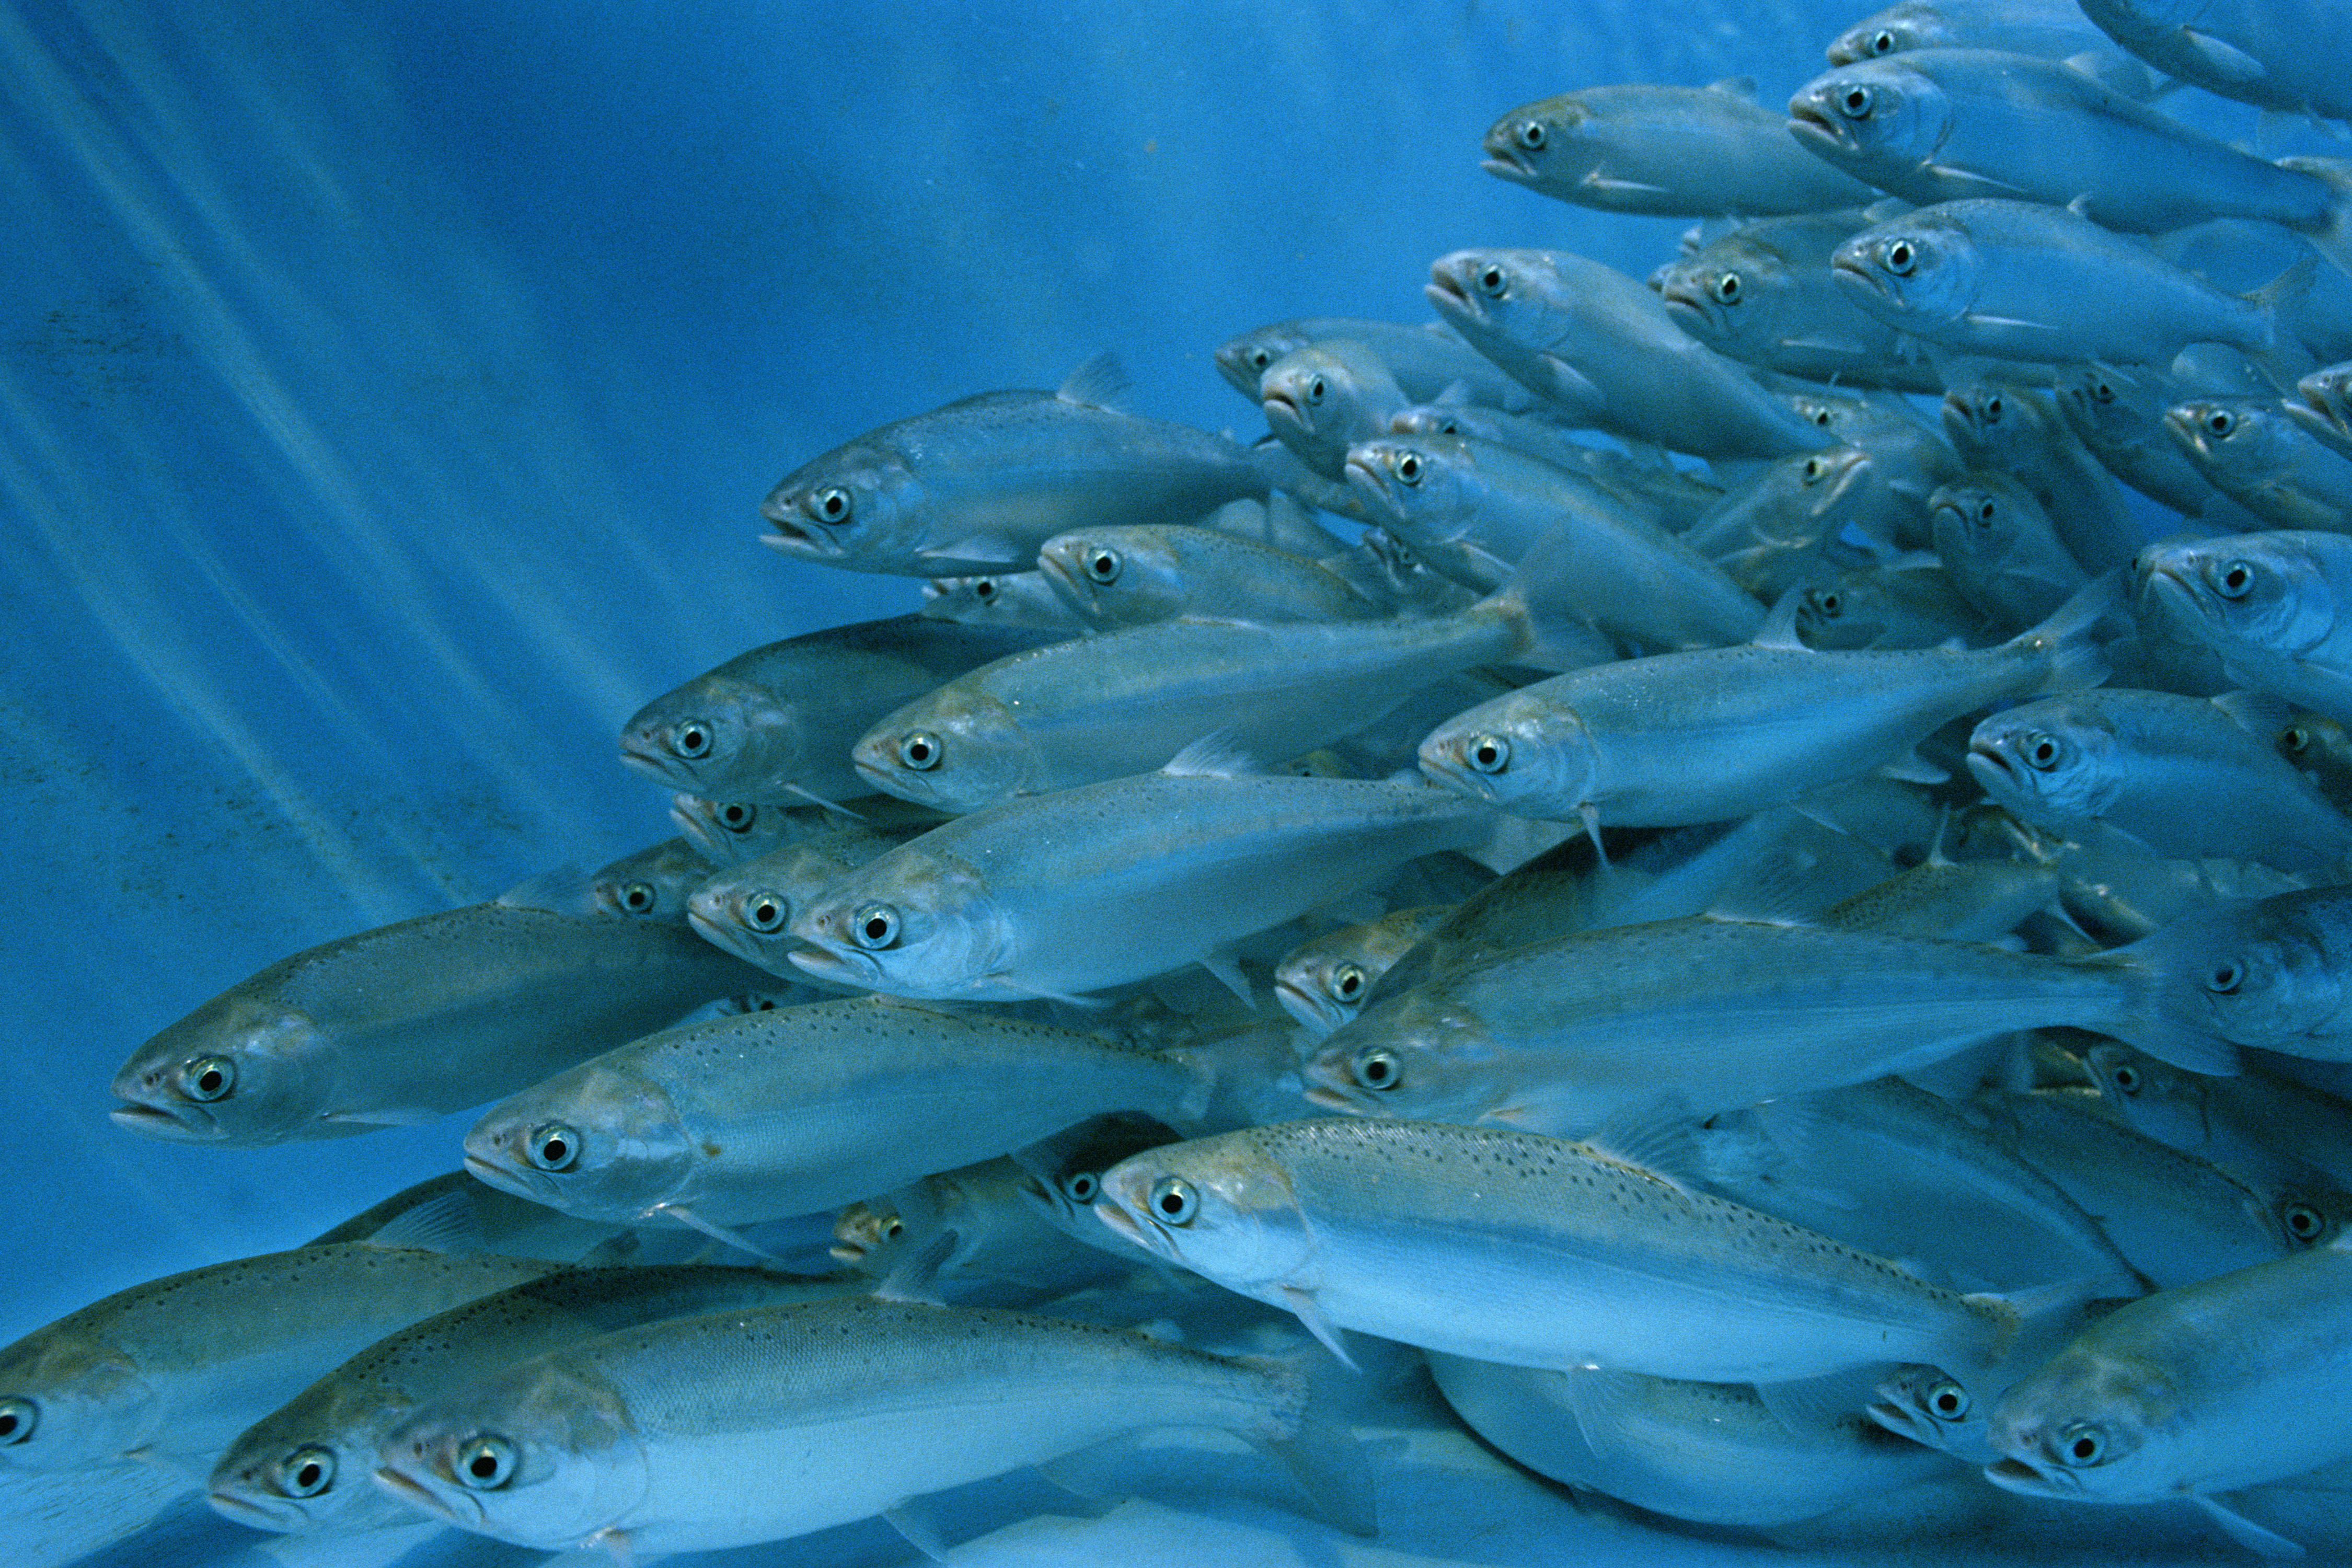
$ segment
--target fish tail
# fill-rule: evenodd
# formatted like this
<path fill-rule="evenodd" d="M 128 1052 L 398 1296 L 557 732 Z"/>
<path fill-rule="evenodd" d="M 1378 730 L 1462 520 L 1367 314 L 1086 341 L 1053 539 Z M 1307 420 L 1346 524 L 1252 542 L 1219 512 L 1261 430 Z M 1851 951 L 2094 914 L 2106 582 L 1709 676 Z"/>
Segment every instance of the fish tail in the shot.
<path fill-rule="evenodd" d="M 1576 607 L 1572 584 L 1579 563 L 1566 527 L 1550 530 L 1528 551 L 1508 581 L 1483 603 L 1509 620 L 1519 637 L 1511 658 L 1533 667 L 1564 671 L 1612 661 L 1616 648 Z"/>
<path fill-rule="evenodd" d="M 2008 647 L 2043 656 L 2032 690 L 2039 695 L 2095 687 L 2105 682 L 2112 671 L 2098 633 L 2101 624 L 2124 604 L 2123 574 L 2120 567 L 2097 577 L 2069 599 L 2042 623 L 2019 635 Z"/>
<path fill-rule="evenodd" d="M 1358 1381 L 1332 1356 L 1316 1351 L 1299 1358 L 1238 1358 L 1241 1363 L 1277 1380 L 1286 1389 L 1284 1418 L 1273 1431 L 1240 1435 L 1284 1466 L 1311 1500 L 1317 1514 L 1336 1527 L 1366 1538 L 1378 1533 L 1371 1479 L 1374 1472 L 1351 1431 L 1341 1402 Z"/>
<path fill-rule="evenodd" d="M 2046 1360 L 2087 1324 L 2108 1280 L 2072 1280 L 2000 1294 L 1970 1294 L 1963 1299 L 1978 1310 L 1979 1321 L 1985 1325 L 1986 1334 L 1980 1352 L 1983 1366 L 2013 1369 L 2021 1374 Z"/>

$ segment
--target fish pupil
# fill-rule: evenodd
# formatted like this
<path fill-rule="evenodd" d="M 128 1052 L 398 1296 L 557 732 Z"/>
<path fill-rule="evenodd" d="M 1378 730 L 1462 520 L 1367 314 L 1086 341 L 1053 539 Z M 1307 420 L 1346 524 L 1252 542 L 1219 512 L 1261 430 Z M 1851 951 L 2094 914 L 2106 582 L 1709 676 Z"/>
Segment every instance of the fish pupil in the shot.
<path fill-rule="evenodd" d="M 1519 139 L 1522 146 L 1531 151 L 1541 150 L 1547 142 L 1547 133 L 1541 122 L 1530 121 L 1522 127 Z"/>
<path fill-rule="evenodd" d="M 493 1476 L 497 1469 L 497 1461 L 493 1456 L 483 1454 L 476 1456 L 469 1463 L 468 1469 L 476 1478 L 486 1479 Z"/>
<path fill-rule="evenodd" d="M 2099 1449 L 2095 1440 L 2087 1436 L 2076 1437 L 2070 1446 L 2070 1452 L 2077 1460 L 2087 1460 L 2095 1457 Z"/>
<path fill-rule="evenodd" d="M 1871 46 L 1874 54 L 1884 55 L 1894 51 L 1897 40 L 1890 31 L 1882 30 L 1872 37 Z"/>
<path fill-rule="evenodd" d="M 19 1417 L 13 1412 L 0 1413 L 0 1440 L 5 1440 L 15 1436 L 19 1425 Z"/>
<path fill-rule="evenodd" d="M 1990 524 L 1997 515 L 1996 504 L 1989 499 L 1980 503 L 1978 511 L 1978 518 L 1980 523 Z"/>
<path fill-rule="evenodd" d="M 1417 458 L 1409 454 L 1400 458 L 1396 470 L 1399 478 L 1408 483 L 1417 482 L 1421 472 L 1421 465 Z"/>
<path fill-rule="evenodd" d="M 199 1075 L 197 1081 L 199 1089 L 208 1094 L 218 1093 L 223 1084 L 223 1076 L 216 1068 L 205 1071 Z"/>
<path fill-rule="evenodd" d="M 2306 751 L 2311 741 L 2308 732 L 2298 726 L 2287 729 L 2281 736 L 2282 742 L 2288 751 L 2299 754 Z"/>
<path fill-rule="evenodd" d="M 630 884 L 624 891 L 624 902 L 628 909 L 635 911 L 642 911 L 652 907 L 654 899 L 651 889 L 644 884 Z"/>
<path fill-rule="evenodd" d="M 2305 1205 L 2295 1205 L 2287 1211 L 2286 1218 L 2288 1229 L 2296 1238 L 2307 1240 L 2316 1236 L 2322 1228 L 2323 1220 L 2316 1211 Z"/>
<path fill-rule="evenodd" d="M 2235 426 L 2231 416 L 2225 411 L 2218 411 L 2208 417 L 2207 426 L 2216 437 L 2227 437 Z"/>
<path fill-rule="evenodd" d="M 568 1152 L 568 1144 L 560 1138 L 550 1138 L 541 1146 L 541 1157 L 549 1163 L 553 1164 L 562 1163 Z"/>
<path fill-rule="evenodd" d="M 753 824 L 755 814 L 751 806 L 740 804 L 730 804 L 721 807 L 719 816 L 722 826 L 738 832 L 748 830 Z"/>
<path fill-rule="evenodd" d="M 1479 274 L 1478 281 L 1481 289 L 1491 296 L 1500 297 L 1504 290 L 1506 282 L 1505 274 L 1499 267 L 1489 266 Z"/>
<path fill-rule="evenodd" d="M 781 923 L 781 909 L 774 901 L 761 900 L 753 907 L 751 912 L 752 923 L 762 928 L 769 928 Z"/>
<path fill-rule="evenodd" d="M 316 1461 L 306 1463 L 298 1469 L 296 1476 L 297 1484 L 306 1489 L 316 1486 L 320 1477 L 320 1470 Z"/>
<path fill-rule="evenodd" d="M 1073 1177 L 1069 1184 L 1070 1195 L 1077 1201 L 1083 1203 L 1091 1201 L 1097 1191 L 1095 1177 L 1082 1173 Z"/>
<path fill-rule="evenodd" d="M 1899 275 L 1906 275 L 1912 270 L 1915 261 L 1913 249 L 1907 242 L 1896 241 L 1887 249 L 1886 258 L 1889 268 Z"/>
<path fill-rule="evenodd" d="M 2238 990 L 2242 982 L 2243 973 L 2242 967 L 2233 962 L 2217 966 L 2209 983 L 2209 988 L 2218 994 L 2227 994 Z"/>
<path fill-rule="evenodd" d="M 2140 1079 L 2136 1068 L 2126 1067 L 2117 1069 L 2113 1076 L 2117 1089 L 2128 1096 L 2137 1094 L 2141 1087 Z"/>
<path fill-rule="evenodd" d="M 996 596 L 997 589 L 993 580 L 989 578 L 981 578 L 974 583 L 974 595 L 983 603 L 987 603 Z"/>
<path fill-rule="evenodd" d="M 1843 101 L 1846 113 L 1859 117 L 1868 114 L 1871 101 L 1870 95 L 1865 89 L 1857 87 L 1848 90 Z"/>

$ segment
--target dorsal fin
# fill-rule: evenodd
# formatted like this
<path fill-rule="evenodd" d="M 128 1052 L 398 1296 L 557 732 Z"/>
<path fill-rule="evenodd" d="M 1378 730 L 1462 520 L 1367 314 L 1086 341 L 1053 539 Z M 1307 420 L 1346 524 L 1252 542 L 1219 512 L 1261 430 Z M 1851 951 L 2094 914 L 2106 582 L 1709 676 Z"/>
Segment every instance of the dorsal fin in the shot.
<path fill-rule="evenodd" d="M 593 916 L 600 910 L 590 873 L 575 863 L 567 864 L 532 876 L 499 895 L 492 902 L 503 907 L 533 910 L 562 915 Z"/>
<path fill-rule="evenodd" d="M 1717 92 L 1752 104 L 1758 100 L 1758 87 L 1754 77 L 1742 75 L 1720 79 L 1708 84 L 1708 90 Z"/>
<path fill-rule="evenodd" d="M 1777 601 L 1754 639 L 1754 646 L 1760 647 L 1807 650 L 1797 634 L 1797 618 L 1805 598 L 1806 590 L 1801 586 L 1790 588 Z"/>
<path fill-rule="evenodd" d="M 1116 354 L 1107 349 L 1087 360 L 1068 374 L 1057 390 L 1056 396 L 1066 402 L 1115 411 L 1118 400 L 1129 391 L 1132 384 Z"/>
<path fill-rule="evenodd" d="M 1161 773 L 1171 776 L 1241 777 L 1263 772 L 1258 762 L 1236 744 L 1232 731 L 1221 729 L 1192 742 L 1161 768 Z"/>

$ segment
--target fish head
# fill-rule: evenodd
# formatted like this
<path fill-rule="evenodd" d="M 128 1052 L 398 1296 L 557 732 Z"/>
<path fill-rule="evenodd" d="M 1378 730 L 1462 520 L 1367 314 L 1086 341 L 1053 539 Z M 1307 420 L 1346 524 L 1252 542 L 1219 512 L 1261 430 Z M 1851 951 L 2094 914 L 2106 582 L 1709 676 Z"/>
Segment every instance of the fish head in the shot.
<path fill-rule="evenodd" d="M 1258 397 L 1271 429 L 1286 438 L 1293 435 L 1312 442 L 1326 443 L 1340 439 L 1360 417 L 1365 392 L 1345 358 L 1322 344 L 1310 344 L 1293 352 L 1267 369 L 1261 380 Z"/>
<path fill-rule="evenodd" d="M 508 1098 L 485 1112 L 464 1138 L 464 1168 L 491 1186 L 567 1214 L 620 1224 L 638 1223 L 687 1185 L 704 1151 L 692 1138 L 677 1107 L 662 1086 L 624 1067 L 592 1060 Z"/>
<path fill-rule="evenodd" d="M 474 1532 L 527 1545 L 557 1550 L 586 1542 L 635 1509 L 648 1493 L 650 1463 L 620 1394 L 600 1382 L 544 1359 L 527 1363 L 477 1384 L 464 1394 L 418 1412 L 386 1435 L 374 1456 L 374 1479 L 383 1490 L 422 1512 Z"/>
<path fill-rule="evenodd" d="M 622 763 L 668 786 L 707 796 L 726 795 L 731 784 L 791 780 L 801 771 L 807 748 L 800 720 L 791 705 L 760 686 L 731 676 L 715 673 L 700 677 L 644 706 L 627 721 L 619 739 Z"/>
<path fill-rule="evenodd" d="M 1979 1399 L 1965 1379 L 1931 1365 L 1915 1363 L 1902 1366 L 1875 1386 L 1878 1397 L 1864 1412 L 1878 1426 L 1917 1442 L 1969 1459 L 1983 1449 L 1989 1426 L 1990 1402 Z"/>
<path fill-rule="evenodd" d="M 2347 981 L 2333 955 L 2339 945 L 2289 900 L 2221 901 L 2178 918 L 2126 950 L 2156 968 L 2174 1007 L 2213 1034 L 2239 1043 L 2296 1048 L 2298 1038 L 2328 1028 L 2329 1021 L 2347 1002 Z"/>
<path fill-rule="evenodd" d="M 2042 405 L 2031 389 L 1998 379 L 1977 379 L 1947 390 L 1939 413 L 1948 436 L 1961 448 L 1979 447 L 2011 461 L 2030 460 L 2053 439 Z"/>
<path fill-rule="evenodd" d="M 1036 789 L 1041 762 L 1034 742 L 1008 705 L 976 685 L 950 684 L 895 711 L 863 736 L 852 749 L 851 761 L 860 778 L 878 791 L 950 813 L 967 813 Z"/>
<path fill-rule="evenodd" d="M 371 1482 L 380 1436 L 407 1408 L 407 1401 L 392 1399 L 355 1379 L 320 1384 L 247 1430 L 222 1455 L 208 1479 L 208 1500 L 218 1513 L 255 1528 L 289 1533 L 328 1529 L 369 1528 L 398 1513 Z"/>
<path fill-rule="evenodd" d="M 1475 458 L 1464 438 L 1457 437 L 1389 435 L 1349 447 L 1343 469 L 1349 487 L 1374 515 L 1409 544 L 1432 539 L 1449 542 L 1464 536 L 1476 515 L 1477 490 L 1472 479 Z"/>
<path fill-rule="evenodd" d="M 1766 350 L 1786 336 L 1784 309 L 1793 279 L 1784 258 L 1766 247 L 1739 243 L 1736 235 L 1662 268 L 1656 280 L 1668 314 L 1691 335 L 1718 350 Z"/>
<path fill-rule="evenodd" d="M 1911 169 L 1932 158 L 1950 130 L 1953 118 L 1951 100 L 1937 82 L 1899 59 L 1872 60 L 1842 65 L 1800 88 L 1789 102 L 1789 130 L 1798 142 L 1837 167 L 1860 174 Z"/>
<path fill-rule="evenodd" d="M 2071 379 L 2063 384 L 2059 394 L 2079 425 L 2087 426 L 2115 447 L 2147 437 L 2160 420 L 2164 403 L 2159 394 L 2140 374 L 2126 367 L 2094 363 L 2078 367 Z"/>
<path fill-rule="evenodd" d="M 761 512 L 773 527 L 762 541 L 790 555 L 835 565 L 878 554 L 914 552 L 923 542 L 922 488 L 914 471 L 898 453 L 856 441 L 811 461 L 779 483 L 761 504 Z"/>
<path fill-rule="evenodd" d="M 163 1433 L 164 1405 L 129 1352 L 77 1327 L 70 1319 L 34 1332 L 0 1352 L 0 1471 L 56 1473 L 104 1468 L 133 1458 Z"/>
<path fill-rule="evenodd" d="M 1831 65 L 1844 65 L 1920 48 L 1952 47 L 1965 43 L 1934 5 L 1927 4 L 1902 4 L 1873 15 L 1839 34 L 1826 48 L 1826 58 Z"/>
<path fill-rule="evenodd" d="M 2115 1040 L 2099 1042 L 2083 1053 L 2083 1062 L 2104 1100 L 2134 1128 L 2173 1147 L 2192 1150 L 2204 1145 L 2211 1131 L 2203 1079 Z"/>
<path fill-rule="evenodd" d="M 1139 526 L 1101 528 L 1057 535 L 1042 545 L 1037 564 L 1055 594 L 1085 621 L 1097 626 L 1121 626 L 1147 624 L 1181 615 L 1189 605 L 1193 573 L 1188 572 L 1180 546 L 1159 529 Z"/>
<path fill-rule="evenodd" d="M 1312 341 L 1297 322 L 1280 322 L 1229 340 L 1215 350 L 1213 357 L 1221 374 L 1241 394 L 1255 402 L 1259 397 L 1262 376 L 1277 360 Z"/>
<path fill-rule="evenodd" d="M 2284 418 L 2251 398 L 2200 398 L 2173 403 L 2163 415 L 2166 430 L 2200 468 L 2224 479 L 2255 484 L 2293 466 Z"/>
<path fill-rule="evenodd" d="M 1516 108 L 1495 121 L 1484 138 L 1482 168 L 1501 178 L 1521 184 L 1566 187 L 1588 182 L 1600 169 L 1608 148 L 1596 135 L 1601 128 L 1592 107 L 1580 95 L 1570 92 Z"/>
<path fill-rule="evenodd" d="M 711 867 L 726 867 L 751 858 L 785 841 L 792 818 L 788 808 L 750 802 L 715 801 L 680 791 L 672 797 L 671 821 Z"/>
<path fill-rule="evenodd" d="M 2115 760 L 2116 736 L 2095 713 L 2065 698 L 2028 704 L 1992 715 L 1979 724 L 1969 741 L 1968 768 L 1994 801 L 2027 821 L 2053 826 L 2081 823 L 2101 816 L 2113 806 L 2124 782 Z"/>
<path fill-rule="evenodd" d="M 1016 947 L 1008 920 L 978 869 L 954 855 L 909 843 L 847 874 L 808 900 L 788 928 L 804 945 L 790 958 L 795 967 L 840 984 L 918 997 L 952 997 L 982 987 L 1011 961 Z"/>
<path fill-rule="evenodd" d="M 1492 802 L 1507 810 L 1519 804 L 1541 801 L 1548 815 L 1568 815 L 1592 800 L 1601 770 L 1599 751 L 1575 710 L 1523 689 L 1479 705 L 1440 726 L 1423 741 L 1417 754 L 1421 770 L 1433 782 L 1475 799 Z"/>
<path fill-rule="evenodd" d="M 590 885 L 596 911 L 613 918 L 677 924 L 685 921 L 688 897 L 711 874 L 713 867 L 695 847 L 683 838 L 674 838 L 611 863 L 591 875 Z"/>
<path fill-rule="evenodd" d="M 841 863 L 812 845 L 791 846 L 710 878 L 688 897 L 687 917 L 689 926 L 708 942 L 773 973 L 791 975 L 788 954 L 801 944 L 788 931 L 795 905 L 839 874 Z"/>
<path fill-rule="evenodd" d="M 1928 503 L 1936 551 L 1947 561 L 1966 561 L 1986 567 L 2009 558 L 2024 537 L 2028 516 L 2039 510 L 2038 503 L 2021 488 L 1988 476 L 1979 481 L 1948 485 L 1935 491 Z"/>
<path fill-rule="evenodd" d="M 1111 1231 L 1149 1252 L 1244 1293 L 1281 1283 L 1298 1283 L 1314 1260 L 1315 1247 L 1286 1175 L 1250 1130 L 1214 1138 L 1169 1144 L 1129 1156 L 1101 1173 L 1093 1213 Z"/>
<path fill-rule="evenodd" d="M 1374 963 L 1362 951 L 1361 928 L 1344 928 L 1300 945 L 1277 963 L 1275 978 L 1276 999 L 1288 1014 L 1318 1037 L 1325 1037 L 1354 1018 L 1386 965 Z"/>
<path fill-rule="evenodd" d="M 110 1113 L 117 1124 L 149 1136 L 173 1141 L 239 1144 L 338 1135 L 365 1129 L 323 1121 L 341 1079 L 335 1041 L 303 1010 L 248 984 L 205 1004 L 151 1039 L 130 1058 L 113 1079 L 112 1090 L 124 1103 Z"/>
<path fill-rule="evenodd" d="M 2135 562 L 2135 587 L 2142 605 L 2190 634 L 2291 657 L 2315 647 L 2334 634 L 2339 613 L 2328 572 L 2308 545 L 2284 531 L 2155 543 L 2143 550 Z"/>
<path fill-rule="evenodd" d="M 2272 1199 L 2271 1211 L 2284 1245 L 2294 1251 L 2337 1245 L 2352 1217 L 2352 1194 L 2319 1180 L 2290 1184 Z"/>
<path fill-rule="evenodd" d="M 1477 343 L 1502 341 L 1528 349 L 1541 349 L 1563 335 L 1555 303 L 1561 286 L 1554 259 L 1548 252 L 1528 249 L 1478 249 L 1452 252 L 1434 262 L 1425 294 L 1441 318 Z"/>
<path fill-rule="evenodd" d="M 1987 1479 L 2013 1492 L 2073 1500 L 2123 1500 L 2163 1495 L 2169 1488 L 2166 1461 L 2169 1432 L 2184 1424 L 2180 1392 L 2160 1367 L 2072 1344 L 2000 1398 L 1987 1422 L 1986 1441 L 2000 1458 L 1983 1470 Z"/>
<path fill-rule="evenodd" d="M 2324 768 L 2336 775 L 2352 769 L 2352 732 L 2343 723 L 2314 711 L 2296 710 L 2278 734 L 2275 746 L 2282 757 L 2299 768 Z"/>
<path fill-rule="evenodd" d="M 1381 1000 L 1328 1037 L 1300 1069 L 1307 1099 L 1323 1110 L 1351 1115 L 1435 1121 L 1467 1126 L 1487 1119 L 1504 1103 L 1505 1094 L 1496 1077 L 1498 1051 L 1476 1014 L 1424 985 Z"/>
<path fill-rule="evenodd" d="M 1927 207 L 1869 228 L 1842 243 L 1832 255 L 1832 276 L 1856 307 L 1889 324 L 1922 332 L 1958 321 L 1975 297 L 1983 261 L 1964 225 Z"/>

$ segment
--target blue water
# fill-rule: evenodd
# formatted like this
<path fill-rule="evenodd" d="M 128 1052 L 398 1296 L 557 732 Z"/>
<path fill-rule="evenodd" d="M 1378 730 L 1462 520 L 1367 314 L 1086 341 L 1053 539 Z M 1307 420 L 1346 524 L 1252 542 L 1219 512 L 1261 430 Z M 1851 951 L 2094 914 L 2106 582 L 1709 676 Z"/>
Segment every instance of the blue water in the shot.
<path fill-rule="evenodd" d="M 0 1342 L 136 1280 L 299 1241 L 391 1190 L 454 1164 L 465 1116 L 425 1129 L 268 1151 L 143 1142 L 109 1124 L 107 1079 L 131 1047 L 210 994 L 289 952 L 359 929 L 480 897 L 565 860 L 593 865 L 667 835 L 664 797 L 613 761 L 617 723 L 643 700 L 751 644 L 913 605 L 916 584 L 805 568 L 758 547 L 757 500 L 790 467 L 872 425 L 990 386 L 1047 386 L 1099 348 L 1123 356 L 1140 412 L 1255 434 L 1259 417 L 1214 376 L 1208 352 L 1234 331 L 1299 312 L 1420 318 L 1428 261 L 1471 243 L 1574 247 L 1640 275 L 1670 254 L 1681 224 L 1576 212 L 1481 173 L 1477 142 L 1503 109 L 1577 84 L 1755 76 L 1769 104 L 1820 68 L 1819 45 L 1864 7 L 1751 0 L 1682 4 L 1394 3 L 841 6 L 244 1 L 202 7 L 26 0 L 0 11 L 0 830 L 13 897 L 0 996 L 14 1038 L 8 1273 Z M 1558 1531 L 1596 1527 L 1463 1442 L 1460 1486 L 1436 1485 L 1384 1561 L 1548 1562 Z M 1278 1502 L 1211 1523 L 1162 1509 L 1085 1538 L 1021 1530 L 976 1549 L 972 1561 L 1200 1560 L 1187 1530 L 1233 1561 L 1339 1558 L 1322 1540 L 1291 1545 Z M 1658 1561 L 1715 1562 L 1734 1549 L 1661 1537 Z M 903 1559 L 887 1535 L 856 1537 L 840 1561 Z M 192 1558 L 250 1539 L 194 1527 Z"/>

